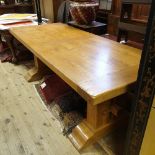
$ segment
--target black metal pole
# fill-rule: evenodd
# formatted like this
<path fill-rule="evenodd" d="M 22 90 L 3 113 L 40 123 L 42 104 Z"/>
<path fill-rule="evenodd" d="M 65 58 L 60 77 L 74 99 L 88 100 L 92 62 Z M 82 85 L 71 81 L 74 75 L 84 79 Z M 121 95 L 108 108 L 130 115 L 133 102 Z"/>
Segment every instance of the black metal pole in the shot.
<path fill-rule="evenodd" d="M 39 26 L 42 22 L 41 11 L 40 4 L 40 0 L 35 0 L 36 9 L 37 13 L 38 23 Z"/>

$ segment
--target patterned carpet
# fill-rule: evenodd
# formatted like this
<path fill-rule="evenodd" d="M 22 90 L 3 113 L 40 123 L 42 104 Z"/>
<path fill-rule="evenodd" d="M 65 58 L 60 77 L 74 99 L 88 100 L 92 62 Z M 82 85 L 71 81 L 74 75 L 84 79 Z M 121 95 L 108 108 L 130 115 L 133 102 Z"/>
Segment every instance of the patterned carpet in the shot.
<path fill-rule="evenodd" d="M 55 75 L 53 75 L 46 78 L 45 77 L 46 80 L 38 84 L 35 84 L 34 86 L 36 90 L 42 101 L 46 106 L 52 114 L 60 123 L 62 130 L 63 135 L 67 136 L 70 132 L 71 133 L 73 128 L 81 122 L 84 118 L 86 114 L 86 102 L 74 91 L 70 88 L 68 88 L 64 82 Z M 59 84 L 56 82 L 60 82 Z M 55 78 L 57 77 L 58 79 Z M 59 92 L 58 90 L 59 87 Z M 61 83 L 61 87 L 60 85 Z"/>

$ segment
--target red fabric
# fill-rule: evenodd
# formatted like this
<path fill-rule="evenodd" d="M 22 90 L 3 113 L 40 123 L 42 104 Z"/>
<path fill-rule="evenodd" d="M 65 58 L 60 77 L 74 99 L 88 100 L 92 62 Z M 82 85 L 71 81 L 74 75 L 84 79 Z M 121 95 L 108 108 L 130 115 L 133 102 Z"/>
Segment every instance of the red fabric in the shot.
<path fill-rule="evenodd" d="M 10 55 L 7 55 L 1 59 L 1 61 L 2 63 L 7 62 L 12 62 L 12 58 L 14 58 Z"/>
<path fill-rule="evenodd" d="M 71 90 L 71 88 L 61 79 L 56 75 L 54 74 L 50 76 L 45 79 L 40 86 L 40 90 L 45 99 L 48 105 L 49 104 L 57 97 L 60 96 L 65 93 Z"/>

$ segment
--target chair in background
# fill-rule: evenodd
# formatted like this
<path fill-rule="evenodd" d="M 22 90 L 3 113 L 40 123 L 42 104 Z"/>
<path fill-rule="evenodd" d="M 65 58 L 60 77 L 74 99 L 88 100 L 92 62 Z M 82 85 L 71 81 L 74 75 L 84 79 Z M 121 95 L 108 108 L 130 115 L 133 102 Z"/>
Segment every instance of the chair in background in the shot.
<path fill-rule="evenodd" d="M 70 10 L 70 2 L 71 1 L 67 0 L 63 2 L 62 2 L 58 9 L 57 18 L 57 22 L 68 23 L 69 22 L 71 18 L 69 10 Z"/>

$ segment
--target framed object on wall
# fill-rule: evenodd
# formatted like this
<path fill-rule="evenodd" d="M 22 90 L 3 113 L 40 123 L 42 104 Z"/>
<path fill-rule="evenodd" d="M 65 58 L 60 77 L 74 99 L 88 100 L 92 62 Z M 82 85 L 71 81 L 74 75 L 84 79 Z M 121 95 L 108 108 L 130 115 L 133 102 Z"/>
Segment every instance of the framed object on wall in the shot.
<path fill-rule="evenodd" d="M 106 10 L 110 11 L 112 8 L 112 0 L 98 0 L 99 4 L 99 9 L 102 10 Z"/>

